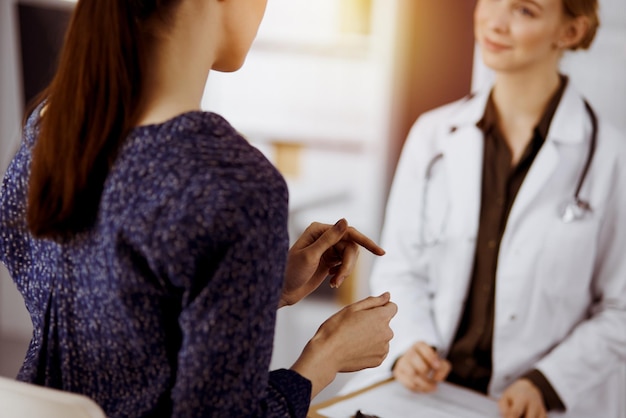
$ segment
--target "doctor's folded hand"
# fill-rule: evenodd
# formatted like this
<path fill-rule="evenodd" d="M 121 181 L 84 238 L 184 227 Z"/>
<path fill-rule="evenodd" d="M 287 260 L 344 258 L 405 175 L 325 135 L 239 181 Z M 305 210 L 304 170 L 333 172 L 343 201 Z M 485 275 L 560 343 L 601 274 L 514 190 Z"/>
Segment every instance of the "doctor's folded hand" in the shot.
<path fill-rule="evenodd" d="M 547 414 L 542 395 L 538 388 L 528 379 L 519 379 L 505 390 L 498 403 L 501 413 L 504 418 L 546 418 Z"/>
<path fill-rule="evenodd" d="M 436 390 L 438 383 L 446 379 L 451 369 L 451 363 L 445 359 L 440 358 L 435 349 L 421 341 L 416 343 L 401 356 L 396 363 L 393 369 L 393 375 L 396 380 L 412 391 L 428 393 Z"/>

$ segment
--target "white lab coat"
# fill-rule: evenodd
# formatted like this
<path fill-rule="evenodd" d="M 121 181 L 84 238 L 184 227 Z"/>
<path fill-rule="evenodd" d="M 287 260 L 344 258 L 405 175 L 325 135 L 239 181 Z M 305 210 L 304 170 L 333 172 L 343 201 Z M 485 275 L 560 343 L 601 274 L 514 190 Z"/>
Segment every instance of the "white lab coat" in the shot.
<path fill-rule="evenodd" d="M 552 121 L 548 136 L 529 171 L 511 209 L 499 252 L 496 280 L 493 344 L 493 372 L 488 394 L 496 398 L 519 376 L 534 368 L 539 369 L 552 384 L 567 408 L 567 412 L 550 416 L 625 418 L 626 377 L 623 372 L 626 361 L 626 137 L 600 120 L 595 155 L 579 196 L 589 201 L 592 211 L 582 219 L 566 224 L 561 218 L 564 207 L 572 198 L 589 150 L 591 123 L 580 96 L 570 84 L 566 89 Z M 483 134 L 476 124 L 483 115 L 489 91 L 426 113 L 420 117 L 412 129 L 401 156 L 388 202 L 382 242 L 387 254 L 376 262 L 371 279 L 372 293 L 390 292 L 399 309 L 392 323 L 395 336 L 386 362 L 373 372 L 358 375 L 349 387 L 356 388 L 388 373 L 392 363 L 415 342 L 421 340 L 448 351 L 461 317 L 472 271 L 480 211 L 483 150 Z M 425 205 L 422 200 L 427 167 L 439 152 L 443 157 L 432 164 Z M 422 230 L 423 218 L 429 226 Z"/>

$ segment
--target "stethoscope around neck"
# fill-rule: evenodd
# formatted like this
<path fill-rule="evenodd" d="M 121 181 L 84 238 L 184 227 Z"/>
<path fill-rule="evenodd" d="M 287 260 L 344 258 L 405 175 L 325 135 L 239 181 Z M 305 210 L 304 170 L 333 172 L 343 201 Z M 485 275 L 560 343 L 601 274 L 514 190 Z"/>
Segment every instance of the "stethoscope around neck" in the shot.
<path fill-rule="evenodd" d="M 597 117 L 594 111 L 587 101 L 585 99 L 584 103 L 586 110 L 590 118 L 592 126 L 589 149 L 587 158 L 580 177 L 572 200 L 566 204 L 562 211 L 561 218 L 563 222 L 568 223 L 583 219 L 586 213 L 590 213 L 592 209 L 589 202 L 580 198 L 580 191 L 586 178 L 588 171 L 593 159 L 596 148 L 597 138 Z"/>
<path fill-rule="evenodd" d="M 595 153 L 597 142 L 597 134 L 598 124 L 597 117 L 594 111 L 586 100 L 584 102 L 585 108 L 590 118 L 592 126 L 588 155 L 579 178 L 573 197 L 564 205 L 560 214 L 562 222 L 569 223 L 583 219 L 586 215 L 592 211 L 590 203 L 580 197 L 580 192 L 585 181 Z M 425 226 L 427 222 L 426 213 L 427 199 L 429 184 L 432 177 L 433 169 L 437 162 L 444 158 L 444 154 L 440 152 L 434 155 L 431 159 L 426 169 L 421 204 L 421 219 L 422 225 L 420 233 L 420 246 L 428 246 L 438 243 L 440 239 L 439 236 L 443 233 L 443 229 L 433 234 L 433 237 L 428 237 L 425 231 Z"/>

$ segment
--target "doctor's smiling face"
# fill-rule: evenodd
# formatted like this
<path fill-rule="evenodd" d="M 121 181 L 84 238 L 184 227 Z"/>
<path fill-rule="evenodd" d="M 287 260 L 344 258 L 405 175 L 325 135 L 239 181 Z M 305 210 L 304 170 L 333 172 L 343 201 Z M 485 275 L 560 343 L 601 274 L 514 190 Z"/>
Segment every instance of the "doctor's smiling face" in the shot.
<path fill-rule="evenodd" d="M 479 0 L 474 13 L 475 37 L 480 47 L 485 65 L 498 72 L 515 72 L 535 69 L 553 71 L 557 69 L 563 50 L 589 46 L 582 44 L 591 27 L 591 19 L 584 11 L 582 15 L 577 9 L 574 16 L 569 3 L 575 4 L 585 2 L 595 14 L 596 9 L 594 0 Z"/>

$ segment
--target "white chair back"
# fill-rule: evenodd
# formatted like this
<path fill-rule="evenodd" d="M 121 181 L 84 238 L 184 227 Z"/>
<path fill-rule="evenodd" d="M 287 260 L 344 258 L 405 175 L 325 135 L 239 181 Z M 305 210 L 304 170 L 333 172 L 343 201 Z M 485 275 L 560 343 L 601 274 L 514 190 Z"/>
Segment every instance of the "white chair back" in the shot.
<path fill-rule="evenodd" d="M 101 408 L 92 400 L 85 396 L 30 384 L 6 378 L 0 376 L 0 416 L 4 418 L 39 418 L 43 417 L 50 418 L 107 418 Z"/>

